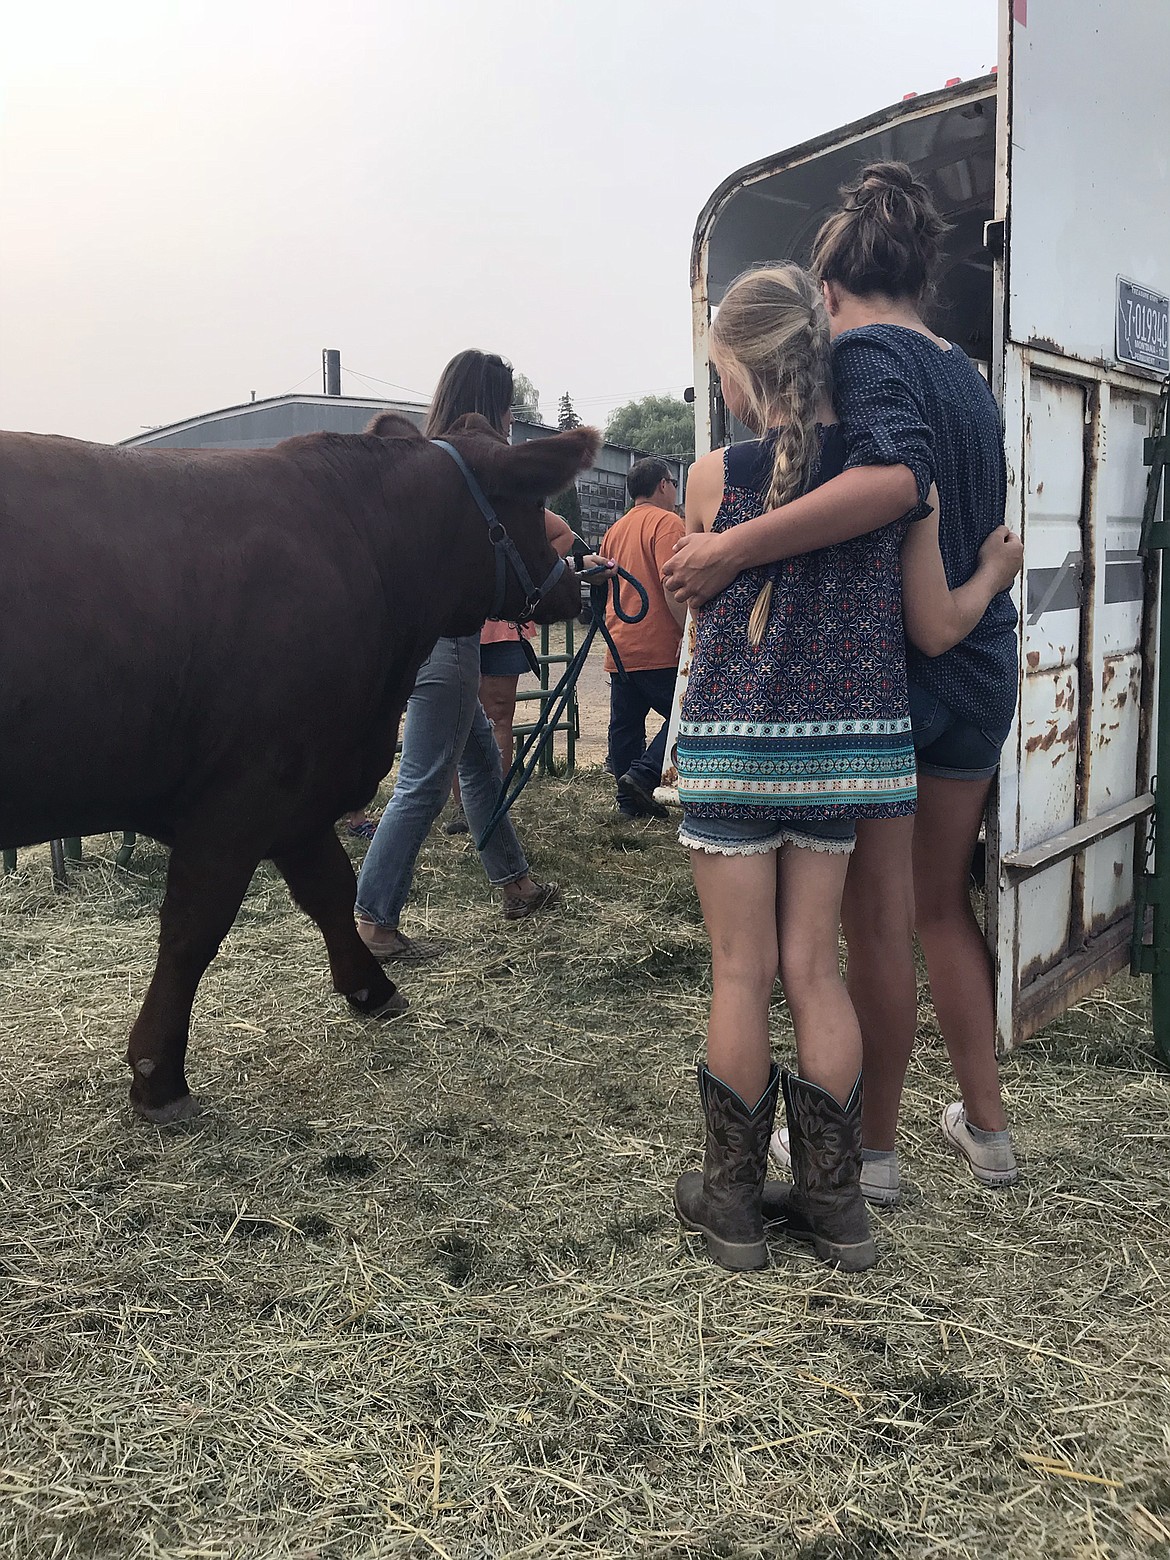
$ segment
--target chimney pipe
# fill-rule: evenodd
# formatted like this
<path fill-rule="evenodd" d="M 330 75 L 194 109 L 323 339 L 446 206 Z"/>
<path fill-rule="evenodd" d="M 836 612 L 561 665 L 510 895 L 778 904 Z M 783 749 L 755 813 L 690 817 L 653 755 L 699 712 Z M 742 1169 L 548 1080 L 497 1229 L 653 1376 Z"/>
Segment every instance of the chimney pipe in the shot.
<path fill-rule="evenodd" d="M 341 396 L 341 360 L 340 351 L 336 349 L 324 349 L 322 355 L 324 394 L 328 396 Z"/>

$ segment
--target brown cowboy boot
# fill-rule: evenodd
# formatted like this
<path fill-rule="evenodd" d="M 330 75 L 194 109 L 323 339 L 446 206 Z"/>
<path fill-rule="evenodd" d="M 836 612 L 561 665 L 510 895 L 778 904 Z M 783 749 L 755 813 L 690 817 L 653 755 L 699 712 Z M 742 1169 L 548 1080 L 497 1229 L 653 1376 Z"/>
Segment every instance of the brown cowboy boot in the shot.
<path fill-rule="evenodd" d="M 818 1259 L 847 1271 L 862 1271 L 877 1261 L 865 1200 L 860 1188 L 862 1079 L 858 1079 L 844 1107 L 820 1087 L 785 1070 L 782 1081 L 790 1138 L 793 1186 L 768 1188 L 763 1199 L 764 1222 L 783 1224 L 785 1232 L 796 1239 L 812 1242 Z"/>
<path fill-rule="evenodd" d="M 707 1123 L 703 1171 L 685 1172 L 676 1183 L 673 1203 L 683 1228 L 703 1234 L 708 1254 L 726 1269 L 751 1270 L 765 1267 L 768 1261 L 761 1209 L 769 1140 L 776 1111 L 779 1068 L 772 1063 L 766 1090 L 750 1112 L 736 1093 L 701 1064 L 698 1069 L 699 1094 Z"/>

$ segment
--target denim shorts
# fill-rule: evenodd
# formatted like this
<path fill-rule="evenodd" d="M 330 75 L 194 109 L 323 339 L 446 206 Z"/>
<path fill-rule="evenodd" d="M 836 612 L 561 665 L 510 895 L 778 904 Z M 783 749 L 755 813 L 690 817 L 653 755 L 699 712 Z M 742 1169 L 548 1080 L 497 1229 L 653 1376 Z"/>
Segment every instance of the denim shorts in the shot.
<path fill-rule="evenodd" d="M 936 696 L 910 683 L 908 691 L 917 767 L 920 773 L 941 778 L 972 781 L 992 778 L 998 769 L 1001 751 L 1011 726 L 982 726 L 957 715 Z"/>
<path fill-rule="evenodd" d="M 794 818 L 777 810 L 761 809 L 758 817 L 749 819 L 710 819 L 694 817 L 683 803 L 683 823 L 677 837 L 684 847 L 713 854 L 736 856 L 762 854 L 788 845 L 825 852 L 846 854 L 852 851 L 856 836 L 856 820 L 851 818 L 830 821 Z"/>
<path fill-rule="evenodd" d="M 480 673 L 484 676 L 514 677 L 527 674 L 531 669 L 530 661 L 524 645 L 518 640 L 505 640 L 480 644 Z"/>

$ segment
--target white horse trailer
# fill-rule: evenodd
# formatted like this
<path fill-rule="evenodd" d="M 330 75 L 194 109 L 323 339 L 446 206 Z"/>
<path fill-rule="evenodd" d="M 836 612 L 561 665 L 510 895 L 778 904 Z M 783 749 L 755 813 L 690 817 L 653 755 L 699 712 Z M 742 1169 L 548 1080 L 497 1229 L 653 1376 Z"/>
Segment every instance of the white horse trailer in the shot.
<path fill-rule="evenodd" d="M 752 264 L 809 257 L 812 238 L 845 184 L 870 160 L 902 159 L 925 181 L 952 225 L 935 326 L 983 365 L 1003 411 L 1008 469 L 1008 523 L 1025 538 L 1025 569 L 1016 589 L 1020 616 L 1020 698 L 987 830 L 987 934 L 997 960 L 999 1045 L 1007 1051 L 1126 963 L 1152 793 L 1158 568 L 1138 548 L 1147 482 L 1143 443 L 1153 433 L 1162 379 L 1170 368 L 1167 338 L 1170 285 L 1170 98 L 1162 74 L 1170 45 L 1170 3 L 1150 0 L 1003 0 L 999 65 L 993 75 L 910 100 L 732 174 L 710 198 L 698 221 L 691 258 L 698 452 L 735 438 L 708 364 L 708 324 L 730 280 Z"/>

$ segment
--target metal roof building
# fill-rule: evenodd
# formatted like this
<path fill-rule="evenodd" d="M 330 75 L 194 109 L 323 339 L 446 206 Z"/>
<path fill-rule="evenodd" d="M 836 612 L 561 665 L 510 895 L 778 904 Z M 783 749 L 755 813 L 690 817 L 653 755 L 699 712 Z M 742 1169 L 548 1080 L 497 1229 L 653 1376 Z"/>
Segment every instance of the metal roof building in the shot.
<path fill-rule="evenodd" d="M 267 448 L 295 435 L 315 432 L 360 433 L 377 413 L 384 410 L 400 412 L 422 427 L 427 408 L 424 403 L 297 393 L 251 402 L 204 414 L 172 425 L 150 429 L 122 441 L 125 446 L 192 448 Z"/>
<path fill-rule="evenodd" d="M 291 436 L 314 432 L 361 433 L 378 411 L 397 411 L 423 427 L 428 406 L 424 403 L 297 392 L 205 413 L 178 423 L 146 430 L 121 442 L 124 447 L 257 449 L 270 447 Z M 592 547 L 597 545 L 606 530 L 631 504 L 625 486 L 625 474 L 643 452 L 604 442 L 594 466 L 576 479 L 582 517 L 581 534 Z M 519 443 L 556 433 L 556 428 L 518 420 L 513 422 L 512 443 Z M 681 461 L 667 458 L 667 464 L 681 484 L 685 474 Z"/>

